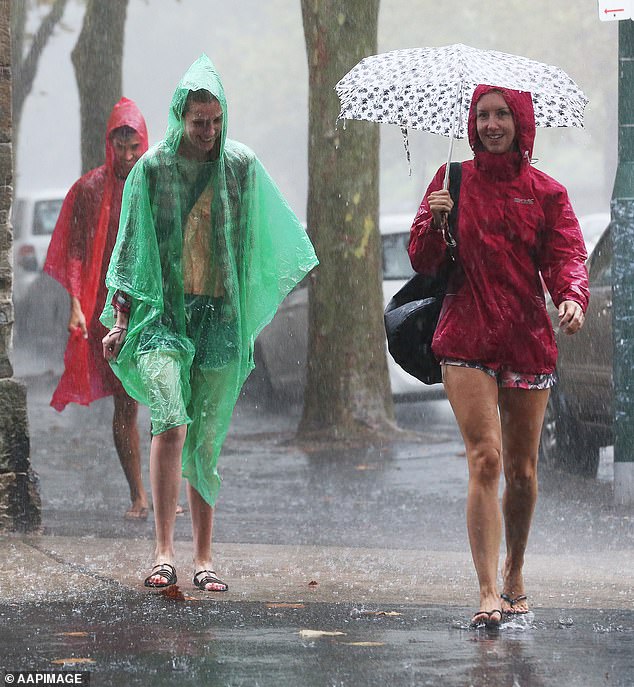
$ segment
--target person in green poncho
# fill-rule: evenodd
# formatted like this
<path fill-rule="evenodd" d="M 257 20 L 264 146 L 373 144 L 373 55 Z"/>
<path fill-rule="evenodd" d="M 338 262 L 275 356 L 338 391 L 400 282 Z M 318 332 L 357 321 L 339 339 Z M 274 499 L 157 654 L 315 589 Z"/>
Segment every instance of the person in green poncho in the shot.
<path fill-rule="evenodd" d="M 228 585 L 219 579 L 212 565 L 211 545 L 214 507 L 220 486 L 218 458 L 242 384 L 254 366 L 253 349 L 256 336 L 272 318 L 284 297 L 318 263 L 313 247 L 302 226 L 253 152 L 243 144 L 227 139 L 227 106 L 221 80 L 208 56 L 202 55 L 188 70 L 177 87 L 172 100 L 166 137 L 139 160 L 125 184 L 118 237 L 105 280 L 110 293 L 100 320 L 110 329 L 103 341 L 104 354 L 130 396 L 149 407 L 152 421 L 150 469 L 156 533 L 155 564 L 144 585 L 163 588 L 177 582 L 174 558 L 174 526 L 181 476 L 185 477 L 192 521 L 194 556 L 194 585 L 203 591 L 227 591 Z"/>

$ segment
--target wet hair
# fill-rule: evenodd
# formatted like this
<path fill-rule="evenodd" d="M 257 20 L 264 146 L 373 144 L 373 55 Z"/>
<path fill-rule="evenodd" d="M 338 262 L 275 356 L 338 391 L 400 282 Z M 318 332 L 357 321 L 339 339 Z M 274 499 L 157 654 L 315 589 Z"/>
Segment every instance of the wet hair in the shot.
<path fill-rule="evenodd" d="M 187 113 L 190 107 L 191 103 L 210 103 L 216 101 L 217 99 L 211 92 L 205 89 L 201 89 L 197 90 L 189 90 L 185 103 L 183 111 L 183 115 Z"/>
<path fill-rule="evenodd" d="M 110 139 L 113 140 L 116 138 L 124 142 L 125 142 L 134 135 L 139 134 L 134 128 L 127 125 L 123 125 L 112 130 L 110 135 Z"/>

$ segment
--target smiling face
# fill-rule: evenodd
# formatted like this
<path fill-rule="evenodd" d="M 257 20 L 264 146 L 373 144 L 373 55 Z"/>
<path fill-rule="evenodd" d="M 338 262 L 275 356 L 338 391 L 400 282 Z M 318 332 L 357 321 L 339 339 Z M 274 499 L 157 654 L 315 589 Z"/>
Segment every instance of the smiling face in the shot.
<path fill-rule="evenodd" d="M 214 98 L 209 102 L 197 102 L 190 98 L 183 117 L 184 121 L 184 128 L 183 135 L 179 149 L 179 153 L 185 158 L 202 161 L 210 159 L 213 150 L 222 133 L 223 117 L 221 104 Z"/>
<path fill-rule="evenodd" d="M 476 123 L 478 135 L 486 151 L 491 153 L 502 154 L 511 150 L 515 142 L 515 125 L 513 115 L 504 98 L 499 92 L 492 91 L 486 94 L 479 99 L 476 106 Z"/>

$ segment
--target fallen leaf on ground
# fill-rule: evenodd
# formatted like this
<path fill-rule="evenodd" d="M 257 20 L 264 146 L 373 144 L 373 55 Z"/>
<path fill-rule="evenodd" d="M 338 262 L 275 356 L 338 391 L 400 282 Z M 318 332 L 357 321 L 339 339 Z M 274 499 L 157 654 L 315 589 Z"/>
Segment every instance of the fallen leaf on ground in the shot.
<path fill-rule="evenodd" d="M 179 585 L 169 585 L 171 586 L 161 589 L 159 593 L 163 596 L 169 599 L 176 601 L 194 601 L 199 600 L 194 597 L 187 596 L 181 591 Z"/>
<path fill-rule="evenodd" d="M 301 637 L 308 638 L 330 637 L 339 636 L 344 636 L 346 633 L 339 631 L 326 631 L 303 629 L 305 630 L 300 630 L 299 634 Z"/>
<path fill-rule="evenodd" d="M 57 665 L 74 664 L 93 664 L 97 662 L 93 659 L 87 658 L 66 658 L 64 659 L 56 659 L 51 661 L 52 663 Z"/>
<path fill-rule="evenodd" d="M 281 602 L 279 603 L 269 603 L 265 606 L 272 609 L 275 608 L 285 608 L 300 609 L 305 607 L 305 605 L 301 603 L 289 603 Z"/>
<path fill-rule="evenodd" d="M 363 617 L 379 617 L 377 616 L 392 617 L 400 616 L 403 614 L 398 612 L 392 611 L 386 612 L 388 611 L 377 611 L 361 610 L 354 614 Z"/>
<path fill-rule="evenodd" d="M 312 580 L 308 583 L 308 586 L 316 586 L 320 583 L 316 582 L 318 581 Z"/>

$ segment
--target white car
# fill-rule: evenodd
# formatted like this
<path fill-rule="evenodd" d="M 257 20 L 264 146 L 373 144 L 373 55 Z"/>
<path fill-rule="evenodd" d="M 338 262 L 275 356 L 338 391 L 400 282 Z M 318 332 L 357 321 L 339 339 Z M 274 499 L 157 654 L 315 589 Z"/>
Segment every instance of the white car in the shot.
<path fill-rule="evenodd" d="M 16 199 L 12 207 L 13 240 L 13 298 L 15 318 L 14 332 L 16 345 L 30 349 L 43 358 L 54 360 L 61 359 L 68 334 L 66 330 L 69 310 L 69 298 L 63 287 L 42 271 L 51 237 L 67 190 L 52 189 L 24 194 Z"/>
<path fill-rule="evenodd" d="M 26 296 L 29 287 L 41 272 L 46 256 L 49 244 L 61 207 L 66 191 L 58 189 L 53 189 L 25 194 L 17 198 L 13 205 L 12 212 L 14 270 L 13 293 L 14 303 L 19 304 Z"/>
<path fill-rule="evenodd" d="M 606 228 L 609 225 L 611 218 L 609 210 L 608 212 L 600 212 L 583 215 L 578 217 L 579 222 L 586 245 L 588 255 L 590 255 L 599 239 Z"/>
<path fill-rule="evenodd" d="M 272 322 L 264 329 L 257 339 L 255 354 L 256 369 L 252 374 L 249 384 L 273 393 L 279 397 L 301 398 L 305 384 L 308 319 L 307 281 L 303 280 L 284 300 Z M 410 229 L 415 214 L 386 215 L 380 218 L 383 258 L 383 300 L 385 306 L 396 292 L 414 273 L 411 267 L 407 251 Z M 395 399 L 420 398 L 431 399 L 444 397 L 444 390 L 441 384 L 426 385 L 402 370 L 386 351 L 391 387 Z"/>

